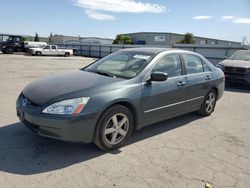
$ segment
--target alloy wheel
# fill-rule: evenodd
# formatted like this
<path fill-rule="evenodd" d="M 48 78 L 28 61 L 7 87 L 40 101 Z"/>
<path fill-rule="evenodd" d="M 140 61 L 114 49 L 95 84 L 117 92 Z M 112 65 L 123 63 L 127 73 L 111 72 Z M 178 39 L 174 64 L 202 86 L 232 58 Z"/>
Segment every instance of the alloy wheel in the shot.
<path fill-rule="evenodd" d="M 111 145 L 114 145 L 119 143 L 123 141 L 127 134 L 129 130 L 129 121 L 128 117 L 124 114 L 123 113 L 119 113 L 112 116 L 108 121 L 105 127 L 104 132 L 104 137 L 107 143 Z"/>
<path fill-rule="evenodd" d="M 215 93 L 213 92 L 211 92 L 207 97 L 205 104 L 205 108 L 207 112 L 207 113 L 211 113 L 213 111 L 215 104 L 216 100 Z"/>

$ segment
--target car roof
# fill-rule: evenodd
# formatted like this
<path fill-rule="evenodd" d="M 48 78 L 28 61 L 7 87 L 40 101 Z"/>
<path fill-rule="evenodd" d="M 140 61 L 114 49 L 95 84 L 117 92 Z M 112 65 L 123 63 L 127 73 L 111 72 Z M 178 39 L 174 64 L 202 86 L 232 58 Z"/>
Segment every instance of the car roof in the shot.
<path fill-rule="evenodd" d="M 159 48 L 155 47 L 141 47 L 137 48 L 127 48 L 119 51 L 126 51 L 141 52 L 149 53 L 158 54 L 162 52 L 168 51 L 175 52 L 186 52 L 190 53 L 190 51 L 187 51 L 174 48 L 163 48 L 157 47 Z"/>

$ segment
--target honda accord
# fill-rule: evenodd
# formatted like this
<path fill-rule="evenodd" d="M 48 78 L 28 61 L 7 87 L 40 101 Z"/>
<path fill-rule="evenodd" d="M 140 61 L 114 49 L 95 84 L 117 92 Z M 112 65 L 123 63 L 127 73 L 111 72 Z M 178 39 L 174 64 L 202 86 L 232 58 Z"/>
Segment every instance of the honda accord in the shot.
<path fill-rule="evenodd" d="M 205 116 L 210 115 L 214 110 L 217 100 L 220 99 L 224 91 L 224 75 L 222 71 L 214 66 L 206 59 L 197 53 L 174 49 L 156 48 L 133 48 L 115 52 L 95 62 L 84 68 L 69 73 L 52 76 L 35 81 L 27 85 L 23 90 L 19 96 L 16 103 L 17 115 L 21 121 L 25 125 L 36 134 L 47 137 L 67 141 L 87 143 L 93 142 L 98 146 L 104 150 L 111 150 L 119 148 L 126 142 L 133 131 L 164 120 L 191 112 L 196 111 Z"/>

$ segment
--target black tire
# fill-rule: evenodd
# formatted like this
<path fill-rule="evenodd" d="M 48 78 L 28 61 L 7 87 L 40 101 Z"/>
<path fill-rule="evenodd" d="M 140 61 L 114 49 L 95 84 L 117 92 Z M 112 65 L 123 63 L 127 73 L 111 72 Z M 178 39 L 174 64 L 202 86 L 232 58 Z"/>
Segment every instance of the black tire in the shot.
<path fill-rule="evenodd" d="M 71 56 L 70 55 L 69 51 L 68 53 L 67 51 L 64 56 L 67 57 Z"/>
<path fill-rule="evenodd" d="M 41 56 L 43 54 L 41 52 L 37 51 L 36 53 L 35 51 L 35 56 Z"/>
<path fill-rule="evenodd" d="M 12 47 L 7 47 L 5 51 L 6 54 L 13 54 L 14 50 Z"/>
<path fill-rule="evenodd" d="M 198 112 L 200 114 L 204 116 L 208 116 L 212 114 L 216 105 L 217 98 L 217 94 L 215 90 L 213 89 L 211 89 L 207 94 L 205 97 L 200 109 Z"/>
<path fill-rule="evenodd" d="M 98 121 L 97 126 L 95 132 L 94 143 L 103 150 L 108 151 L 117 149 L 124 145 L 130 136 L 133 130 L 134 124 L 134 119 L 132 114 L 130 110 L 124 106 L 120 105 L 116 105 L 107 109 L 101 116 Z M 115 129 L 114 121 L 113 119 L 114 115 L 117 121 L 117 126 Z M 118 126 L 119 127 L 121 127 L 120 130 L 125 131 L 123 132 L 122 132 L 124 135 L 120 134 Z M 114 141 L 116 142 L 112 144 L 110 143 L 113 141 L 113 137 L 115 137 Z M 109 133 L 107 132 L 112 129 L 115 130 Z M 123 125 L 122 122 L 126 120 L 126 121 Z M 118 124 L 120 123 L 121 125 Z"/>

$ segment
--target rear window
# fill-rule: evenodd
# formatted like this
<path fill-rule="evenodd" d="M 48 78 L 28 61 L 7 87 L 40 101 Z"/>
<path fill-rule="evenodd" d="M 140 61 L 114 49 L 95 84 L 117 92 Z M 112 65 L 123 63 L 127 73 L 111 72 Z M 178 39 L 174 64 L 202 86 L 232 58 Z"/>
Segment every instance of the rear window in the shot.
<path fill-rule="evenodd" d="M 193 55 L 186 54 L 182 55 L 186 66 L 186 70 L 187 74 L 194 74 L 203 72 L 203 64 L 201 58 L 198 58 L 200 57 Z"/>

